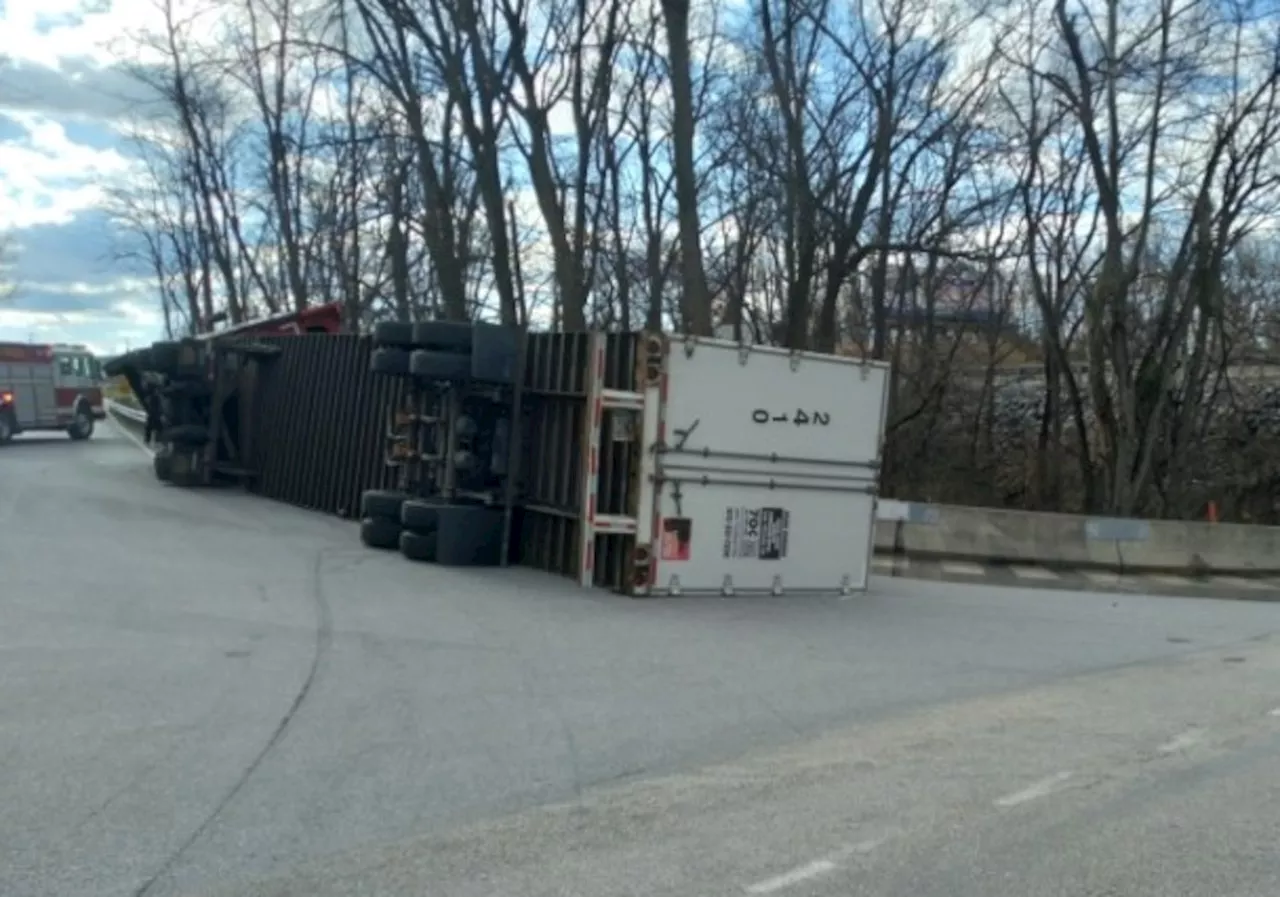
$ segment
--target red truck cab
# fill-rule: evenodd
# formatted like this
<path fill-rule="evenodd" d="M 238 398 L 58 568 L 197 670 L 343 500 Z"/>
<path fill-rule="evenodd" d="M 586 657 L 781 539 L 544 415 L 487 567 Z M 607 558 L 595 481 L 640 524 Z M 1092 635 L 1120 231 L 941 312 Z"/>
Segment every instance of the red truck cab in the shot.
<path fill-rule="evenodd" d="M 300 312 L 290 312 L 251 320 L 225 328 L 215 329 L 221 320 L 207 321 L 201 337 L 220 338 L 231 336 L 274 336 L 313 333 L 327 333 L 332 334 L 341 332 L 343 323 L 343 306 L 340 301 L 307 308 Z"/>

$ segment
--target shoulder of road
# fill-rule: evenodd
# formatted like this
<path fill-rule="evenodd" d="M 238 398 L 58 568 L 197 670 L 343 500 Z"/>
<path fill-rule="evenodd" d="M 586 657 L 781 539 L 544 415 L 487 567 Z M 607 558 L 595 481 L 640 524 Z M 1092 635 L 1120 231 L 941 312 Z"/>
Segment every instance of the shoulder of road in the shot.
<path fill-rule="evenodd" d="M 967 582 L 1082 591 L 1154 594 L 1176 596 L 1225 598 L 1260 601 L 1280 600 L 1280 575 L 1258 577 L 1212 574 L 1197 576 L 1158 572 L 1125 573 L 1102 569 L 1056 569 L 1034 564 L 980 563 L 969 560 L 937 560 L 878 554 L 873 559 L 872 575 L 950 582 Z"/>

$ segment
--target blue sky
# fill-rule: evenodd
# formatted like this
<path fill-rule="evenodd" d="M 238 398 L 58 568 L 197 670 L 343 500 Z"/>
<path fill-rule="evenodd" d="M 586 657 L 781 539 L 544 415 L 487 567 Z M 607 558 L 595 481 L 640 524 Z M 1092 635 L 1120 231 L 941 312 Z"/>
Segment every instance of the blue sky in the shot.
<path fill-rule="evenodd" d="M 0 0 L 0 230 L 10 248 L 3 277 L 18 286 L 15 297 L 0 304 L 0 340 L 77 341 L 109 354 L 162 336 L 157 300 L 144 270 L 120 257 L 125 247 L 104 210 L 106 189 L 130 183 L 131 170 L 123 133 L 141 109 L 139 90 L 115 62 L 129 34 L 150 24 L 155 7 L 146 0 Z"/>

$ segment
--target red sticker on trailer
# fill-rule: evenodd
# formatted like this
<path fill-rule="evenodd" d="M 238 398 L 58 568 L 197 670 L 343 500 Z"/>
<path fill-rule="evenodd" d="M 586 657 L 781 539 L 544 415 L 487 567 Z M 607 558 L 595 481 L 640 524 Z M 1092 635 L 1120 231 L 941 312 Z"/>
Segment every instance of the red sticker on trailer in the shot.
<path fill-rule="evenodd" d="M 691 518 L 664 518 L 662 522 L 661 545 L 661 560 L 666 561 L 685 561 L 691 558 Z"/>

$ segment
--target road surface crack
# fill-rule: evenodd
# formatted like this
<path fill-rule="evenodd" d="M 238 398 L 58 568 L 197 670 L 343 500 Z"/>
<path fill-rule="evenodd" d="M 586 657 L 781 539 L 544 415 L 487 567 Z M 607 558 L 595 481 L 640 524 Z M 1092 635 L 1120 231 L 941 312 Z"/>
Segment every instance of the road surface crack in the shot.
<path fill-rule="evenodd" d="M 323 658 L 327 653 L 332 640 L 332 620 L 330 607 L 323 589 L 322 552 L 316 552 L 311 589 L 316 619 L 314 648 L 308 672 L 289 707 L 277 724 L 271 736 L 212 810 L 190 835 L 165 861 L 159 868 L 134 891 L 133 897 L 147 897 L 161 880 L 206 832 L 243 789 L 255 772 L 282 739 L 311 691 Z"/>

